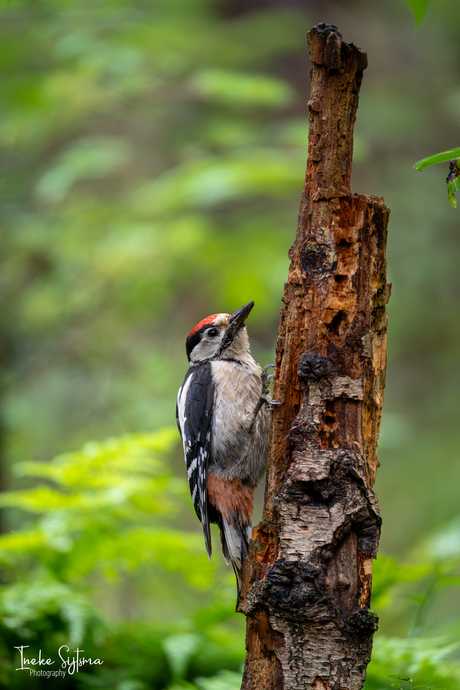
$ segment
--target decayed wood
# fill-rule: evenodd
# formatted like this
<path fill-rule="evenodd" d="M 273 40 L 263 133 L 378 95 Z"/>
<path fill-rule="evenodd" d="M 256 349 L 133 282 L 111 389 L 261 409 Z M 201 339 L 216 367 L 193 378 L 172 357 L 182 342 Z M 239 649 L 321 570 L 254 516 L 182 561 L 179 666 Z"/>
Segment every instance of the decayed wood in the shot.
<path fill-rule="evenodd" d="M 242 688 L 246 690 L 292 689 L 355 690 L 362 688 L 378 619 L 370 611 L 372 560 L 376 555 L 380 529 L 378 503 L 372 490 L 378 462 L 376 453 L 385 381 L 388 286 L 386 282 L 385 244 L 388 213 L 382 199 L 350 193 L 352 138 L 362 74 L 367 64 L 366 54 L 352 44 L 344 43 L 336 27 L 321 24 L 310 31 L 311 79 L 309 150 L 305 187 L 302 195 L 296 239 L 290 251 L 291 264 L 283 298 L 276 358 L 274 398 L 285 403 L 274 412 L 263 521 L 254 531 L 245 572 L 246 596 L 240 608 L 247 616 L 247 656 Z"/>

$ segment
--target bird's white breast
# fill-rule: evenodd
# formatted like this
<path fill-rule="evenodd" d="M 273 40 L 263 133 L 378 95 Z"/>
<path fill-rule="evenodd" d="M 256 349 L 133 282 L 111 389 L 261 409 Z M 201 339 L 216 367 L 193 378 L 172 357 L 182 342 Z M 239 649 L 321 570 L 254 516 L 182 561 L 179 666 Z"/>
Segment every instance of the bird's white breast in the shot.
<path fill-rule="evenodd" d="M 255 485 L 266 464 L 268 450 L 269 420 L 268 413 L 264 405 L 260 410 L 255 421 L 253 431 L 249 433 L 254 415 L 254 411 L 262 392 L 261 367 L 249 356 L 244 364 L 221 360 L 212 362 L 213 379 L 215 387 L 213 422 L 213 453 L 215 461 L 228 477 L 239 476 L 245 471 L 251 478 L 251 484 Z"/>

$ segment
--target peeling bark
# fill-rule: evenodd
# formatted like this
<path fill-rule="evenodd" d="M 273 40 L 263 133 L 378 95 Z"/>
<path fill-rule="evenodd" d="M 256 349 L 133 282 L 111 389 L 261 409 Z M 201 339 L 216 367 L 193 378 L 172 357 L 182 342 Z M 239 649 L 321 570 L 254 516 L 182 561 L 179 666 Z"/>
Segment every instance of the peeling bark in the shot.
<path fill-rule="evenodd" d="M 336 27 L 321 24 L 310 31 L 311 79 L 309 150 L 305 187 L 302 195 L 296 239 L 290 251 L 291 264 L 283 298 L 276 358 L 274 397 L 285 404 L 274 412 L 263 521 L 254 531 L 244 575 L 246 595 L 239 608 L 247 615 L 247 655 L 242 688 L 246 690 L 292 689 L 337 690 L 361 690 L 378 620 L 370 610 L 372 559 L 376 557 L 381 523 L 376 496 L 372 490 L 378 463 L 376 451 L 382 408 L 386 365 L 387 287 L 385 251 L 388 210 L 380 198 L 351 194 L 352 137 L 362 75 L 368 61 L 365 53 L 352 44 L 344 43 Z"/>

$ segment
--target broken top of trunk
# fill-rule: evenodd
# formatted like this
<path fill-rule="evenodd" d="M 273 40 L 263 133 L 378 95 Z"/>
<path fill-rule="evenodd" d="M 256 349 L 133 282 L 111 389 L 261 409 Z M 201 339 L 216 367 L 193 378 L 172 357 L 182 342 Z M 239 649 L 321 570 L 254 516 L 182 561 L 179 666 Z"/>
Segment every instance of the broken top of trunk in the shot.
<path fill-rule="evenodd" d="M 320 24 L 309 31 L 310 56 L 315 77 L 311 82 L 311 92 L 308 104 L 310 115 L 309 143 L 306 182 L 309 191 L 314 201 L 350 195 L 353 147 L 353 131 L 358 103 L 358 95 L 362 79 L 363 71 L 367 66 L 367 54 L 352 44 L 343 42 L 341 34 L 335 26 Z"/>
<path fill-rule="evenodd" d="M 367 66 L 367 55 L 352 44 L 344 43 L 336 27 L 320 24 L 308 33 L 312 64 L 309 109 L 309 155 L 295 241 L 289 252 L 291 264 L 284 292 L 277 346 L 274 397 L 285 404 L 274 412 L 263 521 L 254 531 L 245 574 L 246 598 L 241 607 L 248 616 L 246 665 L 242 688 L 360 690 L 371 650 L 376 618 L 370 611 L 372 559 L 376 557 L 380 525 L 377 500 L 372 490 L 377 464 L 376 452 L 385 378 L 386 305 L 387 297 L 385 250 L 388 212 L 380 198 L 350 194 L 353 130 L 363 69 Z"/>

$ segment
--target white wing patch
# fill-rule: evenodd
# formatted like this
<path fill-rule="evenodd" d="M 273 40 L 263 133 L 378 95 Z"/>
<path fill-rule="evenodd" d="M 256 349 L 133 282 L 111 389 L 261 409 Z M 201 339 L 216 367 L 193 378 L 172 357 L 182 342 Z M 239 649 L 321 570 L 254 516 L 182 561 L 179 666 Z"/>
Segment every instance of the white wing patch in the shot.
<path fill-rule="evenodd" d="M 198 462 L 197 458 L 194 458 L 190 464 L 187 471 L 187 475 L 189 480 L 193 472 L 197 467 Z"/>
<path fill-rule="evenodd" d="M 186 438 L 184 432 L 186 420 L 185 412 L 187 396 L 193 377 L 193 372 L 187 379 L 182 387 L 178 390 L 177 405 L 177 420 L 182 439 L 184 450 L 184 459 L 187 460 L 187 448 L 191 448 L 191 440 Z"/>

